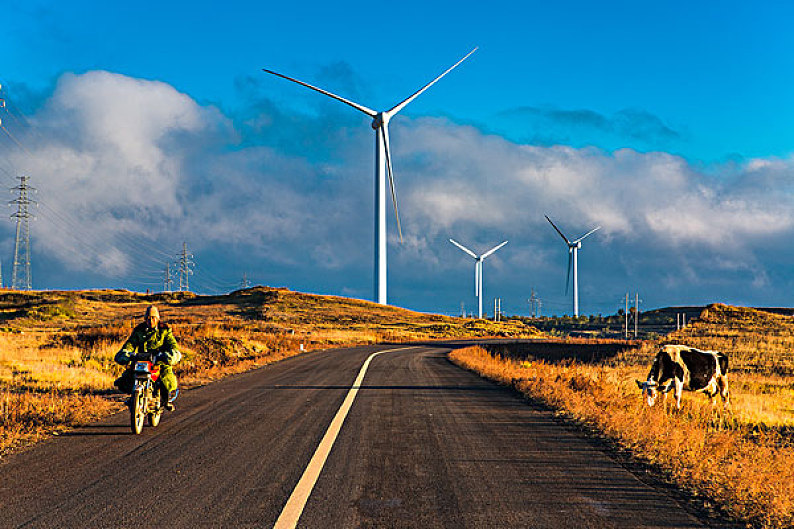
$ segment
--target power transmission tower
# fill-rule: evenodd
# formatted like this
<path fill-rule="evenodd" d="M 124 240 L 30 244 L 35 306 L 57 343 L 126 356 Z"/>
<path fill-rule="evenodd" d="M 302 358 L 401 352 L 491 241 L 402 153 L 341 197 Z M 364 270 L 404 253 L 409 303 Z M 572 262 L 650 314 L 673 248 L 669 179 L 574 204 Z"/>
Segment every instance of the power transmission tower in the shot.
<path fill-rule="evenodd" d="M 531 291 L 531 296 L 529 300 L 530 305 L 531 309 L 531 318 L 538 318 L 540 315 L 540 308 L 542 304 L 541 300 L 536 294 L 533 287 Z"/>
<path fill-rule="evenodd" d="M 193 255 L 188 253 L 186 242 L 183 242 L 183 247 L 182 252 L 178 255 L 179 259 L 179 291 L 189 291 L 189 275 L 193 274 L 192 268 L 195 264 L 192 259 Z"/>
<path fill-rule="evenodd" d="M 28 210 L 28 205 L 37 203 L 29 199 L 29 192 L 36 192 L 36 189 L 28 185 L 28 176 L 19 176 L 20 184 L 10 190 L 19 192 L 18 197 L 8 203 L 17 205 L 17 211 L 10 216 L 16 219 L 16 233 L 13 265 L 12 270 L 12 288 L 22 290 L 32 290 L 31 269 L 30 238 L 29 221 L 32 216 Z"/>
<path fill-rule="evenodd" d="M 250 282 L 247 277 L 247 273 L 243 272 L 243 277 L 240 284 L 242 289 L 246 289 L 250 287 Z"/>
<path fill-rule="evenodd" d="M 171 270 L 170 263 L 166 263 L 164 271 L 164 292 L 171 292 L 173 285 L 173 275 Z"/>

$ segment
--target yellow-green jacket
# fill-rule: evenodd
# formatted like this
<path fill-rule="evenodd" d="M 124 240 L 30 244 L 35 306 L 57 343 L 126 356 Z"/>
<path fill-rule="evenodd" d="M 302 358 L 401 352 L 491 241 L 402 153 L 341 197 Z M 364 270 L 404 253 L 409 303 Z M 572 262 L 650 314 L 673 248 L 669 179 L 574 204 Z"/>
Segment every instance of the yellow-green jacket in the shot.
<path fill-rule="evenodd" d="M 179 362 L 182 356 L 177 347 L 177 343 L 170 328 L 167 324 L 160 322 L 156 329 L 151 328 L 144 322 L 135 327 L 129 337 L 115 357 L 116 362 L 123 365 L 127 365 L 136 353 L 151 353 L 161 367 L 160 379 L 169 391 L 175 390 L 177 386 L 177 381 L 171 366 Z"/>

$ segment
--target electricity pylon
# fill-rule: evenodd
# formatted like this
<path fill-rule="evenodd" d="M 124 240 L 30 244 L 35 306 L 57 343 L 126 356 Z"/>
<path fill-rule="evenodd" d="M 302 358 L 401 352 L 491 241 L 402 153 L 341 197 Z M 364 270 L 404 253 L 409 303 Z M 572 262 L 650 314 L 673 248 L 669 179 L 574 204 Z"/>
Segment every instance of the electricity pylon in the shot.
<path fill-rule="evenodd" d="M 16 218 L 16 233 L 13 265 L 12 270 L 12 288 L 22 290 L 32 290 L 29 219 L 33 216 L 28 211 L 28 205 L 37 203 L 29 199 L 29 191 L 36 192 L 36 189 L 28 185 L 28 176 L 19 176 L 20 184 L 10 190 L 19 192 L 18 197 L 8 203 L 17 205 L 17 211 L 9 217 Z"/>
<path fill-rule="evenodd" d="M 182 252 L 178 255 L 179 259 L 179 291 L 189 291 L 189 275 L 193 274 L 192 268 L 195 264 L 192 259 L 194 255 L 187 253 L 187 246 L 186 242 L 183 242 L 183 247 Z"/>
<path fill-rule="evenodd" d="M 173 275 L 171 271 L 170 263 L 167 262 L 165 265 L 164 274 L 164 292 L 171 292 L 173 285 Z"/>

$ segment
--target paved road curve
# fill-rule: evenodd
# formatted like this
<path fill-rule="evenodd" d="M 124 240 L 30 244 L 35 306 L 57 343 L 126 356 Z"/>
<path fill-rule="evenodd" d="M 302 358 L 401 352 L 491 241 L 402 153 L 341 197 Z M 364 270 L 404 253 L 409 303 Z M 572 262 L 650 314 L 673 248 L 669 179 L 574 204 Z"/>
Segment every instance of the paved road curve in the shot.
<path fill-rule="evenodd" d="M 455 366 L 446 359 L 446 349 L 415 347 L 374 356 L 339 434 L 300 515 L 297 527 L 548 528 L 686 528 L 703 526 L 662 492 L 646 485 L 588 441 L 556 420 L 550 412 L 529 405 L 515 395 Z M 374 352 L 388 347 L 364 347 L 308 354 L 188 392 L 180 397 L 178 410 L 165 416 L 158 429 L 146 428 L 141 436 L 130 435 L 125 413 L 48 441 L 0 463 L 0 527 L 273 527 L 366 360 Z"/>

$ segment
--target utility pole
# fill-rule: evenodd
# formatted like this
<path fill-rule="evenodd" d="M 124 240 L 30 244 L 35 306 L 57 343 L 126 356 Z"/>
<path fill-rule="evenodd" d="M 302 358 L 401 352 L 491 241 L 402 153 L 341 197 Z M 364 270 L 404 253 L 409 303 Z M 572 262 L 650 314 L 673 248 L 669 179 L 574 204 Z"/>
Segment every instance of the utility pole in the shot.
<path fill-rule="evenodd" d="M 624 323 L 624 338 L 627 339 L 628 337 L 628 301 L 629 295 L 627 291 L 625 298 Z"/>
<path fill-rule="evenodd" d="M 492 321 L 501 321 L 501 298 L 494 298 L 494 320 Z"/>
<path fill-rule="evenodd" d="M 193 274 L 193 271 L 191 267 L 195 265 L 192 259 L 193 255 L 188 253 L 186 242 L 183 242 L 183 247 L 182 252 L 178 255 L 179 259 L 179 291 L 189 291 L 189 275 Z"/>
<path fill-rule="evenodd" d="M 638 331 L 639 309 L 639 300 L 638 293 L 635 293 L 635 301 L 634 308 L 635 306 L 634 317 L 634 338 L 637 339 L 638 335 Z"/>
<path fill-rule="evenodd" d="M 164 292 L 171 292 L 173 285 L 173 275 L 171 271 L 170 263 L 167 262 L 165 265 L 164 274 Z"/>
<path fill-rule="evenodd" d="M 31 269 L 30 238 L 29 221 L 32 216 L 28 210 L 28 205 L 37 203 L 29 199 L 29 191 L 36 192 L 36 189 L 28 185 L 28 176 L 19 176 L 20 184 L 10 190 L 19 192 L 18 197 L 8 203 L 17 205 L 17 211 L 10 216 L 16 219 L 16 231 L 14 257 L 12 272 L 12 288 L 22 290 L 32 290 Z"/>

